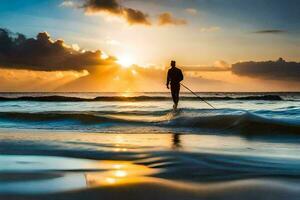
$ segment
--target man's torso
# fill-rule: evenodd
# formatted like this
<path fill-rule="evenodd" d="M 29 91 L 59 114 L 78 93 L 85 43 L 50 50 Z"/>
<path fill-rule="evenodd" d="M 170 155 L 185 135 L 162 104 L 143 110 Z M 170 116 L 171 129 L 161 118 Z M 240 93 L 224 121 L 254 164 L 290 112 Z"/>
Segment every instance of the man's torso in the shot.
<path fill-rule="evenodd" d="M 178 85 L 182 79 L 182 74 L 181 70 L 175 67 L 172 67 L 170 70 L 169 68 L 168 75 L 170 79 L 171 85 Z"/>

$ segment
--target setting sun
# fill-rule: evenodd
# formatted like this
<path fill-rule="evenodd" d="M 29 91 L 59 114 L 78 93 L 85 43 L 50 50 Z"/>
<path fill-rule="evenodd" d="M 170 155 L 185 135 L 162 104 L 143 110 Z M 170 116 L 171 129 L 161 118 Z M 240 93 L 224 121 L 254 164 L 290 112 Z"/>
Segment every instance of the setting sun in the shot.
<path fill-rule="evenodd" d="M 135 61 L 134 62 L 134 58 L 130 55 L 126 54 L 125 55 L 119 56 L 118 59 L 117 63 L 121 65 L 122 67 L 127 68 L 128 68 L 133 65 Z"/>

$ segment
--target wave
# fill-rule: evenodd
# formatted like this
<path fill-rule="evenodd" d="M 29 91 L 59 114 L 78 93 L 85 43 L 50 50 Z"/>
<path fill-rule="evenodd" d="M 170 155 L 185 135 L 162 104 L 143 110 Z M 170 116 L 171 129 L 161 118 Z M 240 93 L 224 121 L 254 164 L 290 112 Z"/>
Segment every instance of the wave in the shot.
<path fill-rule="evenodd" d="M 68 129 L 74 127 L 77 129 L 88 129 L 92 128 L 97 130 L 107 126 L 114 127 L 130 126 L 137 127 L 143 127 L 168 128 L 173 129 L 180 128 L 181 132 L 190 131 L 196 132 L 200 130 L 209 132 L 211 131 L 215 132 L 255 134 L 272 134 L 276 133 L 283 134 L 300 134 L 300 124 L 292 123 L 285 121 L 272 119 L 268 119 L 248 112 L 240 111 L 233 111 L 230 113 L 224 113 L 212 110 L 211 110 L 209 115 L 207 110 L 197 114 L 188 112 L 184 110 L 174 113 L 166 110 L 164 111 L 145 114 L 144 112 L 117 113 L 83 112 L 42 112 L 36 113 L 14 112 L 0 112 L 0 123 L 12 124 L 16 127 L 21 124 L 33 125 L 33 127 L 41 125 L 45 128 L 54 128 L 59 129 L 63 127 Z M 138 117 L 129 117 L 139 115 Z"/>
<path fill-rule="evenodd" d="M 291 134 L 300 134 L 300 125 L 295 124 L 284 121 L 281 121 L 273 119 L 269 119 L 247 112 L 241 114 L 228 115 L 223 115 L 190 117 L 185 116 L 176 118 L 169 122 L 172 125 L 185 127 L 200 128 L 208 130 L 218 130 L 224 132 L 236 132 L 248 134 L 272 134 L 276 133 Z"/>
<path fill-rule="evenodd" d="M 32 101 L 55 102 L 81 102 L 104 101 L 168 101 L 172 99 L 170 97 L 160 96 L 136 96 L 132 97 L 116 96 L 101 96 L 93 98 L 67 97 L 69 96 L 59 96 L 55 95 L 57 96 L 33 96 L 11 97 L 0 97 L 0 101 Z M 252 96 L 235 97 L 223 96 L 203 97 L 204 100 L 222 100 L 226 101 L 233 100 L 259 100 L 278 101 L 282 101 L 283 99 L 281 96 L 277 95 L 256 95 Z M 191 101 L 200 100 L 196 97 L 190 97 L 184 96 L 179 99 L 184 100 L 189 100 Z"/>

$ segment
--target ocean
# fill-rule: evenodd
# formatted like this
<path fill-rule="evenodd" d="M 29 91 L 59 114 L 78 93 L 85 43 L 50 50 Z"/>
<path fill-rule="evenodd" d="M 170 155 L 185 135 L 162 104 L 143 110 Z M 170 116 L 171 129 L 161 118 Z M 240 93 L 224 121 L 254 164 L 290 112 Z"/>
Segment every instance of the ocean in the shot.
<path fill-rule="evenodd" d="M 191 93 L 181 93 L 178 109 L 174 112 L 169 93 L 0 93 L 0 199 L 83 199 L 97 199 L 101 196 L 106 199 L 124 198 L 124 194 L 131 199 L 266 199 L 266 194 L 269 199 L 298 199 L 300 182 L 300 151 L 299 147 L 300 137 L 300 93 L 295 92 L 285 93 L 221 93 L 196 93 L 216 108 L 212 108 Z"/>
<path fill-rule="evenodd" d="M 97 132 L 112 133 L 116 132 L 131 133 L 148 133 L 155 132 L 166 133 L 170 132 L 183 133 L 241 133 L 264 134 L 278 133 L 280 134 L 299 133 L 300 115 L 299 105 L 300 101 L 300 93 L 199 93 L 203 98 L 213 104 L 216 109 L 213 109 L 198 98 L 189 93 L 182 93 L 178 111 L 172 111 L 172 102 L 168 93 L 140 93 L 128 94 L 106 93 L 0 93 L 0 124 L 1 128 L 16 129 L 42 129 L 56 131 L 56 130 Z"/>

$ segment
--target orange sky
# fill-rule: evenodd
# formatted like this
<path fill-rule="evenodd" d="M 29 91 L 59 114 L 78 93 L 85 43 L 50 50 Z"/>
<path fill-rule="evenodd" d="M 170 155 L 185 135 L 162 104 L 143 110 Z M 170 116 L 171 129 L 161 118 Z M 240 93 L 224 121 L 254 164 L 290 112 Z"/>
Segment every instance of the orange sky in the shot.
<path fill-rule="evenodd" d="M 178 0 L 174 3 L 168 1 L 106 0 L 110 3 L 104 5 L 102 1 L 74 0 L 40 1 L 28 0 L 23 2 L 12 0 L 2 4 L 0 8 L 0 49 L 0 90 L 5 92 L 26 91 L 52 92 L 56 91 L 99 92 L 142 92 L 167 91 L 165 86 L 166 72 L 171 60 L 176 60 L 178 65 L 184 72 L 185 78 L 183 82 L 196 91 L 300 91 L 300 81 L 295 74 L 299 74 L 300 63 L 295 67 L 290 61 L 299 62 L 300 53 L 300 41 L 298 35 L 300 28 L 295 21 L 295 17 L 299 12 L 293 2 L 285 4 L 281 1 L 274 0 L 271 6 L 263 9 L 261 0 L 253 0 L 251 4 L 246 1 L 236 1 L 235 5 L 227 2 L 218 3 L 202 0 L 196 1 L 188 0 L 184 1 Z M 232 70 L 232 65 L 239 62 L 250 61 L 275 61 L 280 57 L 287 59 L 286 64 L 279 66 L 263 66 L 263 71 L 252 66 L 247 66 L 241 72 Z M 25 23 L 20 24 L 20 20 Z"/>

